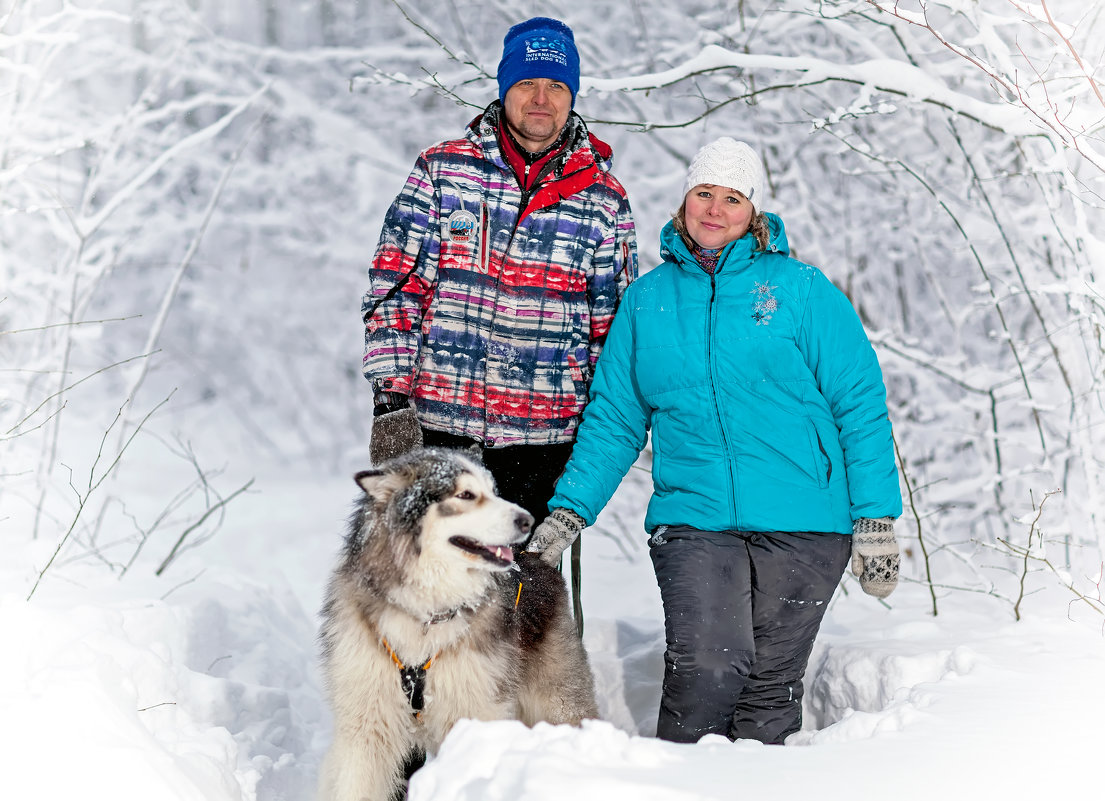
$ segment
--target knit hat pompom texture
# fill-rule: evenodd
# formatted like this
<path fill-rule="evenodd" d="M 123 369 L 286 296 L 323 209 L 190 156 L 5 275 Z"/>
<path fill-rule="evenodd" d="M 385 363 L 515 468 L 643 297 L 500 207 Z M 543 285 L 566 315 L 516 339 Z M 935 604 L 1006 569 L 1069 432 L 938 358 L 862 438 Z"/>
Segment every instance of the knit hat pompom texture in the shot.
<path fill-rule="evenodd" d="M 573 104 L 579 88 L 579 57 L 572 30 L 565 24 L 555 19 L 544 17 L 535 17 L 510 28 L 504 39 L 504 47 L 497 73 L 500 101 L 504 101 L 509 88 L 519 81 L 532 78 L 543 78 L 562 82 L 570 89 Z"/>
<path fill-rule="evenodd" d="M 683 198 L 698 184 L 708 184 L 735 189 L 746 197 L 753 205 L 757 212 L 761 211 L 763 184 L 763 172 L 760 158 L 750 145 L 727 137 L 722 137 L 703 146 L 693 158 L 684 182 Z"/>

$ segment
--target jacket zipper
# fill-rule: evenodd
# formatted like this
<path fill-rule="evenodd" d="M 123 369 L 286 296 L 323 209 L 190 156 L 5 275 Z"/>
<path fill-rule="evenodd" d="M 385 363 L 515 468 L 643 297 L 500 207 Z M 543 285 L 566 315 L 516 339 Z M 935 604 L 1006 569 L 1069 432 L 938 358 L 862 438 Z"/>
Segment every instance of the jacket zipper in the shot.
<path fill-rule="evenodd" d="M 522 213 L 528 204 L 531 194 L 526 187 L 530 165 L 526 163 L 523 179 L 520 183 L 521 197 L 518 214 L 514 223 L 503 253 L 502 264 L 506 264 L 522 217 Z M 485 404 L 483 419 L 484 425 L 484 441 L 488 446 L 493 445 L 495 441 L 494 437 L 489 437 L 489 414 Z M 484 397 L 487 398 L 489 364 L 486 364 L 484 372 Z M 502 277 L 502 268 L 497 273 L 495 281 L 496 297 L 498 296 Z M 489 330 L 494 330 L 497 313 L 493 306 L 491 326 Z M 490 353 L 486 358 L 490 359 Z"/>
<path fill-rule="evenodd" d="M 519 183 L 521 196 L 518 213 L 503 253 L 503 263 L 505 264 L 507 260 L 523 215 L 533 194 L 527 187 L 530 165 L 526 163 L 523 178 Z M 488 416 L 486 406 L 484 412 L 484 439 L 487 445 L 494 444 L 494 439 L 488 437 Z M 534 182 L 534 186 L 554 167 L 555 159 L 545 164 L 545 170 L 538 174 Z M 561 177 L 561 180 L 571 177 L 585 169 L 590 169 L 590 167 L 584 167 L 579 170 Z M 496 295 L 501 282 L 502 270 L 500 270 L 496 278 Z M 485 366 L 484 379 L 484 397 L 487 393 L 487 377 L 488 371 Z M 494 328 L 494 320 L 495 312 L 493 312 L 492 328 Z"/>
<path fill-rule="evenodd" d="M 729 496 L 732 500 L 734 526 L 739 526 L 740 516 L 738 507 L 736 465 L 718 398 L 718 388 L 715 380 L 714 361 L 713 335 L 715 328 L 715 321 L 717 290 L 716 274 L 710 273 L 710 294 L 708 306 L 706 340 L 706 360 L 709 386 L 717 420 L 725 451 L 728 456 Z"/>
<path fill-rule="evenodd" d="M 479 263 L 480 271 L 485 274 L 489 274 L 489 248 L 487 240 L 489 227 L 488 216 L 488 205 L 486 200 L 481 201 L 479 224 Z"/>

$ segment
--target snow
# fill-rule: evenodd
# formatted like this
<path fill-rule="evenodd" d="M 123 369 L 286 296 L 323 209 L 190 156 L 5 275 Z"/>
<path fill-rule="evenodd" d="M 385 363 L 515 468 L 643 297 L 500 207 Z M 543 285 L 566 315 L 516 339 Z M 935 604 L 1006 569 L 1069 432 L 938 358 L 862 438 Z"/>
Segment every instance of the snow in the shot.
<path fill-rule="evenodd" d="M 596 526 L 584 535 L 585 642 L 596 676 L 602 719 L 576 728 L 464 721 L 412 781 L 411 801 L 479 801 L 574 798 L 699 801 L 740 797 L 851 799 L 886 792 L 899 799 L 1084 795 L 1100 787 L 1099 755 L 1105 743 L 1105 640 L 1100 619 L 1081 617 L 1061 588 L 1047 587 L 1025 600 L 1026 618 L 1016 623 L 1006 601 L 964 593 L 941 596 L 939 615 L 933 618 L 927 586 L 911 580 L 882 604 L 862 594 L 849 576 L 831 605 L 806 677 L 806 727 L 781 747 L 709 736 L 696 745 L 673 745 L 652 738 L 663 668 L 663 622 L 640 522 L 648 480 L 633 470 Z M 41 543 L 15 548 L 1 568 L 0 631 L 6 657 L 0 662 L 0 750 L 7 766 L 0 776 L 0 798 L 191 799 L 210 801 L 309 799 L 329 738 L 329 718 L 319 678 L 315 637 L 322 594 L 357 489 L 348 471 L 269 469 L 237 500 L 222 531 L 154 578 L 152 546 L 121 579 L 86 561 L 61 562 L 50 571 L 30 603 L 25 598 L 45 554 Z"/>
<path fill-rule="evenodd" d="M 388 3 L 156 2 L 35 2 L 2 6 L 0 119 L 0 539 L 0 798 L 21 801 L 294 801 L 311 799 L 331 728 L 318 669 L 318 613 L 366 458 L 368 388 L 356 371 L 365 262 L 382 217 L 420 148 L 451 135 L 475 112 L 452 101 L 486 102 L 502 31 L 533 4 L 463 2 L 432 26 L 476 62 L 462 68 Z M 804 253 L 864 304 L 891 392 L 904 481 L 917 503 L 897 529 L 907 549 L 904 584 L 884 604 L 864 595 L 849 575 L 831 604 L 806 676 L 805 728 L 782 747 L 711 737 L 689 746 L 653 738 L 663 668 L 664 624 L 642 529 L 648 473 L 633 470 L 584 542 L 585 642 L 595 674 L 602 719 L 575 728 L 464 721 L 412 781 L 411 801 L 844 799 L 1099 798 L 1105 730 L 1105 621 L 1101 599 L 1100 299 L 1102 150 L 1099 101 L 1084 64 L 1101 62 L 1100 18 L 1073 1 L 1048 3 L 1087 59 L 1069 63 L 1047 30 L 1032 37 L 1006 2 L 940 3 L 1020 92 L 1019 106 L 924 31 L 890 26 L 863 4 L 827 4 L 792 3 L 703 5 L 701 26 L 679 3 L 564 4 L 587 52 L 581 108 L 612 143 L 637 216 L 642 269 L 650 264 L 690 153 L 721 133 L 766 143 L 776 200 Z M 1067 549 L 1052 574 L 1036 565 L 1015 621 L 1016 551 L 997 544 L 1005 536 L 1032 549 Z M 214 500 L 250 483 L 157 575 L 177 536 Z M 1039 497 L 1062 482 L 1065 489 L 1032 541 L 1024 528 Z M 918 547 L 921 520 L 934 561 L 939 613 L 935 615 Z M 111 421 L 123 406 L 126 435 L 136 437 L 114 475 L 104 473 L 124 439 Z M 273 121 L 232 171 L 229 164 L 262 113 Z M 202 243 L 198 229 L 224 175 L 229 178 Z M 701 105 L 755 90 L 755 104 Z M 970 120 L 1045 136 L 1014 139 Z M 1049 303 L 1017 309 L 1018 287 Z M 313 12 L 337 15 L 327 36 Z M 791 79 L 801 91 L 760 91 Z M 1064 581 L 1097 600 L 1083 605 Z M 438 81 L 453 95 L 419 91 Z"/>
<path fill-rule="evenodd" d="M 1007 104 L 987 103 L 949 89 L 920 68 L 889 59 L 873 59 L 862 63 L 838 64 L 806 55 L 795 57 L 734 52 L 715 45 L 706 45 L 697 55 L 675 68 L 656 73 L 616 79 L 587 78 L 581 80 L 581 97 L 592 91 L 610 92 L 649 89 L 671 85 L 692 75 L 728 67 L 796 72 L 802 75 L 801 82 L 813 84 L 830 79 L 843 80 L 906 96 L 916 100 L 936 103 L 977 118 L 994 126 L 1023 136 L 1036 131 L 1015 108 Z"/>

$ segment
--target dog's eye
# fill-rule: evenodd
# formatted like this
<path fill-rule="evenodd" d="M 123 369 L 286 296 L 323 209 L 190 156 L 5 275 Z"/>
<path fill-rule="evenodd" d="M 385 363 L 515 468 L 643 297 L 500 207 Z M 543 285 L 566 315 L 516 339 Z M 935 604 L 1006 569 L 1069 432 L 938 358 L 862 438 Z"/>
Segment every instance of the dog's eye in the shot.
<path fill-rule="evenodd" d="M 475 493 L 469 490 L 463 490 L 454 497 L 461 500 L 474 500 L 476 497 Z"/>

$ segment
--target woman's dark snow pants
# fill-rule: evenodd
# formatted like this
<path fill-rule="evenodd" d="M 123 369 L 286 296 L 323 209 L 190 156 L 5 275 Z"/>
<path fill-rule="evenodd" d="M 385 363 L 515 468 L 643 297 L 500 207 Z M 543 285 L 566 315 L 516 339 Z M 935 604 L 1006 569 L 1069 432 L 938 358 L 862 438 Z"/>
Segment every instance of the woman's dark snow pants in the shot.
<path fill-rule="evenodd" d="M 704 532 L 685 526 L 659 527 L 649 542 L 664 608 L 667 647 L 657 737 L 676 742 L 694 742 L 707 733 L 777 744 L 801 728 L 802 680 L 823 615 L 849 560 L 851 536 L 833 533 L 749 532 Z"/>

